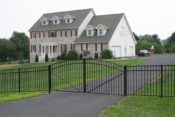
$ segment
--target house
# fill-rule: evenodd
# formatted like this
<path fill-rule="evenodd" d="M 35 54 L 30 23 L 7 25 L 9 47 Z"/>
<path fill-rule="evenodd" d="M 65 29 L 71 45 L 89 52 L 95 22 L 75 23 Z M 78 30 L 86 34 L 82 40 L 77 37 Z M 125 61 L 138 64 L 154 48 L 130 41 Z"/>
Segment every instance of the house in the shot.
<path fill-rule="evenodd" d="M 136 41 L 126 18 L 125 14 L 120 14 L 100 15 L 96 15 L 93 9 L 84 9 L 82 10 L 76 10 L 60 12 L 50 13 L 43 14 L 35 24 L 29 29 L 30 35 L 30 58 L 31 62 L 35 60 L 35 56 L 38 55 L 40 61 L 44 60 L 46 52 L 49 58 L 51 59 L 61 55 L 61 53 L 66 52 L 70 50 L 76 50 L 80 54 L 84 50 L 89 50 L 93 58 L 95 53 L 101 54 L 99 53 L 105 49 L 109 49 L 113 51 L 113 56 L 116 57 L 135 56 L 135 47 Z"/>

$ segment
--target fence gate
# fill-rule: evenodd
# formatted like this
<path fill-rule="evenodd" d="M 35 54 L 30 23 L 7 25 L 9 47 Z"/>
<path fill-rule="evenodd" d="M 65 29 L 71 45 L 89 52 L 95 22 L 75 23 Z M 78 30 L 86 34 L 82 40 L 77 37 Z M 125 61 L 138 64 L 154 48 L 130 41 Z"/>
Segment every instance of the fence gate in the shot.
<path fill-rule="evenodd" d="M 51 66 L 50 70 L 51 72 L 51 82 L 50 86 L 51 90 L 56 91 L 65 91 L 83 93 L 88 93 L 107 94 L 111 94 L 124 95 L 124 82 L 123 78 L 124 76 L 123 67 L 117 64 L 108 61 L 98 60 L 72 60 L 70 61 L 62 61 L 55 64 Z"/>

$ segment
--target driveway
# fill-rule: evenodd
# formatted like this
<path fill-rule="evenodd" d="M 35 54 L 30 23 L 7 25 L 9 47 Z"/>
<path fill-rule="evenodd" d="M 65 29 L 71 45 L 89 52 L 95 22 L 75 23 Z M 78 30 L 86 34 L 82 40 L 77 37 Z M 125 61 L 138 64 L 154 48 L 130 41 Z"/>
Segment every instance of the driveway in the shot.
<path fill-rule="evenodd" d="M 99 113 L 100 112 L 108 106 L 116 102 L 117 102 L 123 98 L 123 96 L 113 95 L 104 95 L 90 94 L 86 94 L 66 93 L 56 92 L 49 95 L 46 95 L 34 98 L 21 101 L 11 102 L 4 104 L 0 104 L 0 117 L 97 117 Z M 144 64 L 149 64 L 153 65 L 160 64 L 171 64 L 175 59 L 175 55 L 161 55 L 159 56 L 143 57 L 139 57 L 139 59 L 143 59 L 147 62 Z"/>

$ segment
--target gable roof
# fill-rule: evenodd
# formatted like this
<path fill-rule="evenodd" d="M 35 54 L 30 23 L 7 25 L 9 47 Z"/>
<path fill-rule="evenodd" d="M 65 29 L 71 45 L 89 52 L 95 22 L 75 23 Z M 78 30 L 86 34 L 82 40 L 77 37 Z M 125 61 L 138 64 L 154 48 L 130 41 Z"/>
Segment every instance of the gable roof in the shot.
<path fill-rule="evenodd" d="M 78 43 L 90 43 L 105 42 L 109 42 L 113 33 L 115 30 L 121 19 L 124 14 L 123 13 L 121 14 L 116 14 L 104 15 L 94 16 L 91 20 L 88 25 L 93 25 L 91 26 L 95 27 L 99 24 L 100 24 L 104 25 L 108 27 L 106 34 L 103 36 L 97 36 L 96 34 L 93 36 L 86 36 L 86 30 L 84 30 L 80 37 L 78 39 L 77 38 L 75 42 Z"/>
<path fill-rule="evenodd" d="M 38 20 L 29 30 L 30 31 L 41 31 L 52 30 L 67 29 L 78 29 L 78 28 L 81 24 L 90 11 L 94 9 L 83 9 L 81 10 L 77 10 L 65 11 L 61 12 L 49 13 L 43 14 Z M 64 17 L 69 14 L 70 16 L 74 16 L 72 17 L 76 19 L 71 23 L 67 24 L 63 21 L 58 25 L 54 25 L 52 22 L 52 18 L 55 16 L 57 16 L 60 20 L 64 20 Z M 48 22 L 49 20 L 49 24 L 44 26 L 41 25 L 41 23 L 40 19 L 44 17 L 47 18 Z"/>

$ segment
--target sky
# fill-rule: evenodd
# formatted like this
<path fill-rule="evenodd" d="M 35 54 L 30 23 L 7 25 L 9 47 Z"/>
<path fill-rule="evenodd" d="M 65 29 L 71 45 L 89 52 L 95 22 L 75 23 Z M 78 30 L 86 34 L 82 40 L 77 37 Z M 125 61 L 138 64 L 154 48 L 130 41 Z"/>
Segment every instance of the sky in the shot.
<path fill-rule="evenodd" d="M 82 9 L 93 8 L 96 14 L 97 15 L 108 14 L 125 13 L 131 27 L 132 31 L 138 35 L 151 34 L 158 34 L 161 39 L 165 39 L 171 35 L 175 30 L 175 0 L 0 0 L 0 38 L 7 38 L 11 37 L 13 31 L 24 32 L 28 35 L 29 33 L 28 31 L 35 22 L 45 13 L 64 11 L 71 10 Z"/>

